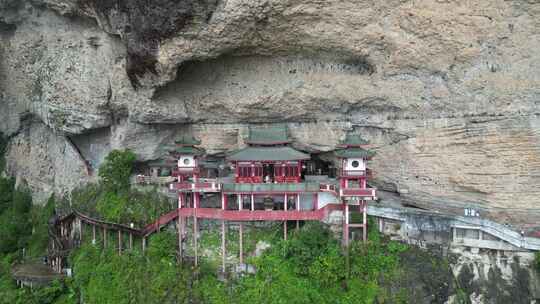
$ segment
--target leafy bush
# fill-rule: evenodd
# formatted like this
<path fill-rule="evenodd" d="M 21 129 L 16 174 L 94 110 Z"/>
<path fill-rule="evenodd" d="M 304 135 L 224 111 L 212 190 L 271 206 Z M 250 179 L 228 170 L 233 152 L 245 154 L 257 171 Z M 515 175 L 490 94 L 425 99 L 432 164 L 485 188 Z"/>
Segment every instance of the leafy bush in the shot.
<path fill-rule="evenodd" d="M 99 175 L 102 184 L 106 189 L 108 191 L 117 193 L 121 193 L 127 191 L 130 185 L 130 179 L 133 169 L 133 165 L 136 159 L 136 157 L 134 153 L 128 150 L 113 150 L 108 155 L 99 169 Z"/>
<path fill-rule="evenodd" d="M 29 214 L 32 206 L 32 200 L 30 195 L 27 191 L 17 190 L 5 186 L 2 190 L 7 192 L 6 197 L 12 200 L 8 201 L 2 201 L 3 207 L 0 211 L 0 254 L 5 254 L 14 252 L 25 247 L 27 244 L 32 231 L 31 218 Z M 5 180 L 0 182 L 0 184 L 14 184 Z M 0 197 L 5 197 L 1 194 L 0 192 Z"/>
<path fill-rule="evenodd" d="M 175 251 L 176 247 L 174 234 L 163 232 L 150 237 L 148 249 L 146 256 L 137 250 L 128 251 L 119 256 L 114 249 L 105 249 L 89 244 L 85 244 L 70 257 L 74 268 L 74 275 L 72 285 L 82 297 L 84 303 L 185 303 L 188 295 L 187 285 L 188 279 L 188 272 L 176 263 Z"/>

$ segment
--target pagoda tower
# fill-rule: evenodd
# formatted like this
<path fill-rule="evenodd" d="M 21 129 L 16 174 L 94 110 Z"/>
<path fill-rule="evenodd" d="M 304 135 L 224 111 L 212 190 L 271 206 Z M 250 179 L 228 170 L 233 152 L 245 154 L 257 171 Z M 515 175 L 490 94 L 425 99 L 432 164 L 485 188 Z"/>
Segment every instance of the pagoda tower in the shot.
<path fill-rule="evenodd" d="M 175 146 L 171 149 L 169 149 L 170 156 L 176 163 L 176 167 L 172 172 L 172 176 L 177 177 L 177 183 L 180 184 L 185 183 L 191 180 L 194 184 L 198 181 L 200 169 L 199 170 L 200 157 L 204 154 L 204 150 L 195 146 L 200 145 L 200 141 L 188 135 L 184 135 L 175 141 Z M 200 193 L 197 192 L 189 193 L 191 197 L 188 197 L 186 192 L 179 192 L 178 208 L 187 207 L 191 205 L 194 209 L 200 207 Z"/>
<path fill-rule="evenodd" d="M 340 186 L 339 195 L 341 200 L 344 205 L 344 219 L 343 236 L 344 245 L 348 247 L 349 241 L 349 232 L 350 228 L 362 228 L 363 234 L 363 240 L 367 241 L 367 201 L 376 199 L 376 190 L 367 187 L 367 181 L 368 175 L 367 162 L 375 153 L 364 148 L 367 142 L 357 134 L 347 134 L 345 140 L 339 145 L 340 149 L 335 151 L 335 154 L 339 160 L 339 168 L 338 175 Z M 362 223 L 351 223 L 351 210 L 361 212 Z"/>

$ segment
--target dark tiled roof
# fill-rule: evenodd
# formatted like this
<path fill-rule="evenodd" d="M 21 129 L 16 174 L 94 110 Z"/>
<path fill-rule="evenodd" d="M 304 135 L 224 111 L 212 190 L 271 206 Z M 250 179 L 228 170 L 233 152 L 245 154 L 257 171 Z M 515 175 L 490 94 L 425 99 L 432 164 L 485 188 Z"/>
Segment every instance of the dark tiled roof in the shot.
<path fill-rule="evenodd" d="M 249 136 L 247 140 L 247 143 L 255 145 L 270 145 L 281 144 L 290 142 L 287 131 L 286 125 L 276 125 L 268 127 L 249 127 Z"/>
<path fill-rule="evenodd" d="M 228 159 L 234 161 L 284 161 L 303 160 L 310 159 L 310 156 L 307 154 L 296 150 L 290 147 L 286 146 L 278 146 L 276 147 L 248 147 L 229 154 Z"/>
<path fill-rule="evenodd" d="M 368 141 L 367 141 L 360 136 L 359 134 L 353 133 L 349 133 L 345 136 L 347 137 L 342 141 L 341 146 L 359 146 L 368 144 Z"/>
<path fill-rule="evenodd" d="M 352 147 L 350 148 L 345 148 L 340 150 L 336 150 L 335 152 L 336 156 L 343 158 L 368 158 L 372 157 L 375 153 L 372 151 L 368 150 L 358 147 Z"/>

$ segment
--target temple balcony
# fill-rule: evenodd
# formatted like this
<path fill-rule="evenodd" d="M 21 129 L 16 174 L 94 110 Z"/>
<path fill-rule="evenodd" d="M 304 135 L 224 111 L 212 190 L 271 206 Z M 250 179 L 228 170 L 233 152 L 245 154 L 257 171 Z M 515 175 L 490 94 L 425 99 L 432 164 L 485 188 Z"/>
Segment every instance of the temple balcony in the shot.
<path fill-rule="evenodd" d="M 292 193 L 296 193 L 319 192 L 321 188 L 320 183 L 308 182 L 304 182 L 302 183 L 227 183 L 223 184 L 223 192 L 228 193 L 248 193 L 271 194 Z"/>
<path fill-rule="evenodd" d="M 339 176 L 343 178 L 360 178 L 362 177 L 370 179 L 373 178 L 373 174 L 372 170 L 368 169 L 364 170 L 341 170 Z"/>
<path fill-rule="evenodd" d="M 339 191 L 340 196 L 343 197 L 357 197 L 358 199 L 365 200 L 372 200 L 376 199 L 376 189 L 370 188 L 341 188 Z"/>
<path fill-rule="evenodd" d="M 171 183 L 169 187 L 169 191 L 192 192 L 220 192 L 222 188 L 222 184 L 216 180 L 203 180 L 195 182 L 188 181 L 177 183 Z"/>
<path fill-rule="evenodd" d="M 177 176 L 186 175 L 200 174 L 200 169 L 196 167 L 182 168 L 178 168 L 177 166 L 172 172 L 172 176 L 177 177 Z"/>
<path fill-rule="evenodd" d="M 177 180 L 176 179 L 176 178 L 172 176 L 154 176 L 139 175 L 135 176 L 135 182 L 138 184 L 151 184 L 164 185 L 169 184 Z"/>

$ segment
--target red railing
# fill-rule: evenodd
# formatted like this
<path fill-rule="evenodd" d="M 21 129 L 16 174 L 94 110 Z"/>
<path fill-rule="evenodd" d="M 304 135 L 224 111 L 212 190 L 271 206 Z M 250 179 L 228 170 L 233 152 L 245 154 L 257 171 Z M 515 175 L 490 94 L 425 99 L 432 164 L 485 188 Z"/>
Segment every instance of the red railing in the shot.
<path fill-rule="evenodd" d="M 371 197 L 375 197 L 375 189 L 369 188 L 364 189 L 354 188 L 343 188 L 341 189 L 340 190 L 340 195 L 343 196 L 358 196 Z"/>
<path fill-rule="evenodd" d="M 336 186 L 332 184 L 320 184 L 320 191 L 325 192 L 336 192 Z"/>
<path fill-rule="evenodd" d="M 172 183 L 170 189 L 173 190 L 177 190 L 182 191 L 191 190 L 196 192 L 199 191 L 219 191 L 221 188 L 221 184 L 216 182 L 215 183 L 205 182 L 183 182 L 181 183 Z"/>
<path fill-rule="evenodd" d="M 159 231 L 160 227 L 161 227 L 176 219 L 177 218 L 179 214 L 178 209 L 177 209 L 166 214 L 157 219 L 156 221 L 146 226 L 142 229 L 142 235 L 145 236 L 149 234 L 154 232 Z"/>
<path fill-rule="evenodd" d="M 191 168 L 177 168 L 172 171 L 172 176 L 176 176 L 190 174 L 188 175 L 194 174 L 198 174 L 200 170 L 199 169 L 198 167 L 195 167 Z"/>
<path fill-rule="evenodd" d="M 237 176 L 236 179 L 236 183 L 263 183 L 263 179 L 262 176 L 255 176 L 243 177 Z"/>

